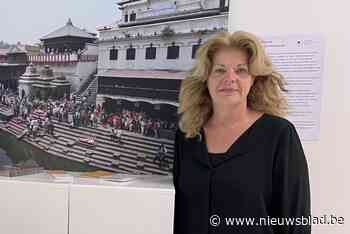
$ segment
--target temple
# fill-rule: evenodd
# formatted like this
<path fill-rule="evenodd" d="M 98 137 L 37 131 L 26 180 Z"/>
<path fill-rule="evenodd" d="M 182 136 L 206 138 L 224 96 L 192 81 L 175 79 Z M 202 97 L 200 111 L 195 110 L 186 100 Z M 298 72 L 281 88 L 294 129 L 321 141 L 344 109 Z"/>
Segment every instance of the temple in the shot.
<path fill-rule="evenodd" d="M 17 90 L 19 77 L 25 72 L 26 67 L 29 63 L 29 59 L 31 56 L 35 56 L 40 54 L 40 50 L 39 46 L 26 45 L 19 42 L 17 44 L 13 45 L 8 48 L 4 49 L 0 49 L 0 85 L 3 85 L 5 89 Z"/>
<path fill-rule="evenodd" d="M 70 18 L 65 25 L 43 37 L 40 40 L 42 41 L 44 49 L 46 53 L 54 53 L 73 52 L 77 53 L 81 51 L 85 48 L 85 43 L 94 43 L 96 40 L 96 34 L 87 32 L 87 31 L 74 26 Z"/>
<path fill-rule="evenodd" d="M 26 71 L 20 78 L 18 82 L 19 84 L 18 89 L 18 93 L 21 99 L 26 98 L 32 99 L 36 98 L 40 100 L 47 100 L 48 98 L 57 99 L 70 96 L 70 84 L 63 75 L 55 76 L 53 71 L 48 64 L 40 73 L 34 65 L 30 64 L 26 69 Z"/>
<path fill-rule="evenodd" d="M 38 70 L 43 70 L 47 64 L 54 70 L 55 75 L 63 75 L 71 84 L 72 92 L 79 93 L 83 92 L 82 87 L 86 87 L 83 85 L 92 81 L 97 69 L 98 51 L 96 42 L 97 38 L 95 33 L 91 33 L 85 30 L 74 26 L 71 19 L 68 19 L 67 23 L 63 26 L 44 36 L 40 39 L 42 43 L 42 53 L 38 55 L 29 56 L 29 62 L 35 65 Z"/>

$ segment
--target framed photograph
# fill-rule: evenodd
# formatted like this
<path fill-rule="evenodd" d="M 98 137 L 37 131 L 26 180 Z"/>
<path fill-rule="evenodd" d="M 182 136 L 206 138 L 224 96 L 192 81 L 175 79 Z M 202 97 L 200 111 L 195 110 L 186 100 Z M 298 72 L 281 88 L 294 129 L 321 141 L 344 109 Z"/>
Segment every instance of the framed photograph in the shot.
<path fill-rule="evenodd" d="M 228 0 L 202 0 L 198 1 L 178 0 L 147 1 L 143 0 L 119 0 L 114 6 L 116 18 L 110 18 L 110 24 L 100 26 L 94 25 L 85 25 L 77 26 L 71 18 L 63 20 L 61 25 L 46 32 L 41 32 L 42 37 L 32 39 L 40 42 L 32 45 L 1 42 L 0 47 L 0 164 L 13 166 L 17 163 L 28 160 L 34 160 L 39 166 L 49 170 L 88 171 L 93 170 L 103 170 L 119 173 L 168 175 L 172 173 L 174 149 L 174 135 L 178 127 L 178 98 L 182 81 L 195 62 L 197 49 L 211 36 L 228 28 Z M 83 27 L 96 28 L 96 32 L 90 32 Z M 29 18 L 26 23 L 30 26 Z"/>

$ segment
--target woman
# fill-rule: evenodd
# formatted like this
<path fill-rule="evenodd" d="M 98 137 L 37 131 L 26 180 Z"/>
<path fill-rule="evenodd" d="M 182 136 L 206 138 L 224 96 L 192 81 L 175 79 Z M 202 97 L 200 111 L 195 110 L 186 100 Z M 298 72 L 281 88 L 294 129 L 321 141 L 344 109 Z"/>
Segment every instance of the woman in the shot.
<path fill-rule="evenodd" d="M 235 233 L 284 234 L 311 233 L 310 226 L 300 224 L 302 217 L 307 218 L 310 214 L 310 195 L 307 162 L 297 133 L 292 123 L 281 117 L 286 113 L 286 101 L 282 93 L 284 89 L 282 76 L 274 70 L 270 60 L 266 55 L 260 42 L 254 35 L 244 32 L 223 32 L 210 39 L 198 50 L 196 63 L 181 84 L 179 114 L 180 114 L 179 129 L 176 134 L 174 167 L 175 207 L 174 234 Z M 295 225 L 289 224 L 285 218 L 294 218 Z"/>

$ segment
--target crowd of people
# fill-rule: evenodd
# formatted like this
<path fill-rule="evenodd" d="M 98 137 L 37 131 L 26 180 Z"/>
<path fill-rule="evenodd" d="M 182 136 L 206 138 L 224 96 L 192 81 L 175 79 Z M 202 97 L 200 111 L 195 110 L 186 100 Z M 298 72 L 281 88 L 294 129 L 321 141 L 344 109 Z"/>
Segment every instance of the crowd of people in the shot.
<path fill-rule="evenodd" d="M 54 136 L 54 125 L 51 119 L 47 118 L 47 117 L 43 120 L 42 120 L 39 118 L 34 118 L 30 115 L 24 120 L 27 128 L 25 132 L 24 132 L 27 136 L 35 138 L 35 137 L 39 136 L 39 132 L 41 131 L 44 133 L 42 134 L 47 134 L 53 136 Z"/>
<path fill-rule="evenodd" d="M 140 112 L 129 110 L 123 109 L 121 112 L 113 113 L 107 116 L 107 117 L 103 123 L 108 125 L 113 128 L 126 130 L 132 132 L 141 134 L 147 136 L 160 137 L 160 130 L 169 130 L 176 131 L 176 126 L 175 122 L 171 122 L 166 120 L 162 120 L 159 118 L 153 118 L 149 116 L 144 112 Z"/>
<path fill-rule="evenodd" d="M 67 122 L 73 127 L 90 127 L 95 128 L 99 126 L 112 129 L 120 129 L 148 136 L 159 138 L 161 130 L 165 130 L 176 131 L 177 127 L 175 121 L 169 121 L 159 118 L 151 117 L 144 112 L 132 110 L 123 109 L 119 112 L 111 113 L 106 113 L 100 104 L 95 105 L 87 103 L 87 97 L 85 96 L 78 100 L 74 94 L 71 98 L 64 97 L 60 99 L 54 99 L 50 98 L 46 101 L 40 100 L 33 97 L 20 97 L 8 89 L 5 89 L 0 83 L 0 99 L 2 104 L 12 111 L 15 117 L 20 117 L 29 123 L 28 126 L 33 126 L 28 122 L 34 120 L 35 118 L 30 114 L 34 112 L 41 115 L 44 119 L 42 126 L 50 126 L 50 122 L 54 118 L 61 122 Z"/>
<path fill-rule="evenodd" d="M 66 97 L 59 99 L 54 99 L 50 98 L 46 101 L 33 98 L 23 97 L 21 98 L 13 92 L 0 85 L 0 96 L 1 104 L 12 110 L 14 116 L 17 120 L 26 124 L 26 129 L 23 134 L 33 138 L 46 134 L 54 136 L 54 128 L 53 119 L 63 122 L 69 123 L 71 127 L 90 127 L 95 128 L 101 126 L 111 129 L 111 140 L 121 145 L 124 131 L 132 132 L 147 136 L 160 138 L 160 130 L 167 130 L 176 131 L 177 127 L 175 123 L 157 118 L 153 118 L 147 115 L 146 112 L 140 112 L 132 110 L 123 109 L 119 112 L 106 114 L 100 104 L 96 105 L 88 104 L 86 96 L 79 100 L 73 95 L 70 99 Z M 167 150 L 164 144 L 161 144 L 154 159 L 154 163 L 159 165 L 160 169 L 164 167 L 165 158 Z M 40 118 L 37 117 L 39 114 Z"/>
<path fill-rule="evenodd" d="M 82 100 L 79 100 L 73 95 L 71 99 L 67 98 L 66 96 L 60 99 L 55 99 L 49 98 L 46 102 L 32 97 L 20 97 L 10 90 L 5 88 L 1 83 L 0 85 L 0 96 L 1 104 L 11 111 L 12 111 L 14 118 L 20 118 L 26 123 L 28 132 L 35 136 L 37 132 L 41 129 L 50 134 L 53 134 L 53 127 L 52 118 L 56 119 L 60 122 L 67 122 L 73 127 L 77 127 L 81 126 L 86 127 L 96 127 L 100 119 L 102 109 L 100 105 L 89 105 L 86 96 L 82 97 Z M 41 118 L 35 117 L 32 113 L 40 114 Z"/>

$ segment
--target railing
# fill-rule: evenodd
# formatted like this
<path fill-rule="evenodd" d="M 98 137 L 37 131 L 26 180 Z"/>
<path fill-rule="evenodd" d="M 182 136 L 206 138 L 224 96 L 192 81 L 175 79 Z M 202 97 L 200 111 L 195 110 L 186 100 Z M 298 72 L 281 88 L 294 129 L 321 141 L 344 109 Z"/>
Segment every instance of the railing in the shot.
<path fill-rule="evenodd" d="M 76 54 L 49 54 L 45 55 L 34 55 L 28 56 L 29 58 L 29 62 L 37 64 L 38 63 L 46 63 L 44 64 L 51 63 L 71 63 L 78 62 L 78 55 Z"/>
<path fill-rule="evenodd" d="M 80 93 L 81 96 L 88 95 L 89 98 L 94 100 L 95 101 L 96 101 L 96 97 L 98 89 L 97 87 L 98 83 L 98 77 L 95 77 L 89 84 L 86 89 L 82 90 Z M 89 93 L 90 91 L 90 95 Z"/>
<path fill-rule="evenodd" d="M 47 54 L 49 55 L 41 55 L 29 56 L 29 62 L 37 64 L 38 63 L 46 63 L 44 64 L 51 63 L 62 63 L 81 62 L 94 62 L 98 60 L 98 55 L 87 55 L 67 54 L 61 54 L 51 55 Z"/>
<path fill-rule="evenodd" d="M 75 93 L 75 94 L 80 95 L 87 89 L 88 89 L 91 83 L 93 83 L 94 80 L 97 79 L 95 76 L 97 73 L 97 69 L 96 69 L 93 74 L 90 75 L 84 82 L 80 87 Z"/>

